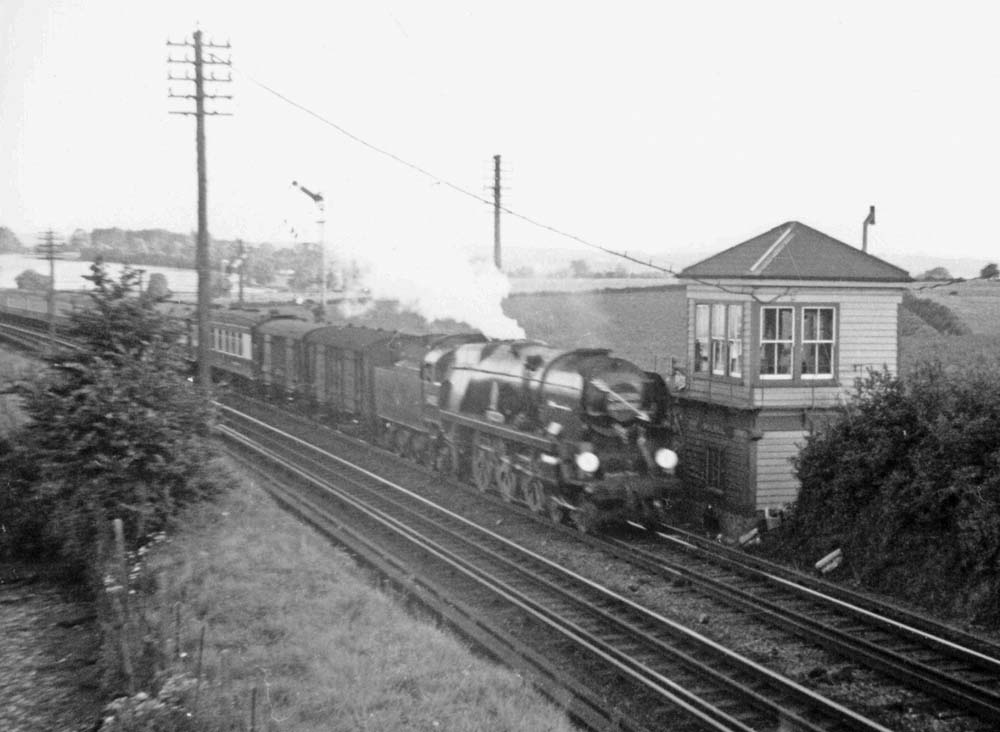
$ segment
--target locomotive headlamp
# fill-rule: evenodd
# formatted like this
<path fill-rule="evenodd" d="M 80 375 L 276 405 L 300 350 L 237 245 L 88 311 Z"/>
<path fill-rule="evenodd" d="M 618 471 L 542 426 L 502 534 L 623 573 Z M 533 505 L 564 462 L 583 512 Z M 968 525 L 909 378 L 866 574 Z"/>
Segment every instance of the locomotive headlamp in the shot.
<path fill-rule="evenodd" d="M 592 473 L 596 472 L 600 464 L 599 458 L 593 453 L 588 451 L 579 453 L 575 457 L 575 461 L 578 468 L 583 472 L 588 473 Z"/>
<path fill-rule="evenodd" d="M 678 456 L 676 452 L 667 448 L 660 448 L 655 452 L 654 459 L 657 465 L 664 470 L 671 471 L 678 465 Z"/>

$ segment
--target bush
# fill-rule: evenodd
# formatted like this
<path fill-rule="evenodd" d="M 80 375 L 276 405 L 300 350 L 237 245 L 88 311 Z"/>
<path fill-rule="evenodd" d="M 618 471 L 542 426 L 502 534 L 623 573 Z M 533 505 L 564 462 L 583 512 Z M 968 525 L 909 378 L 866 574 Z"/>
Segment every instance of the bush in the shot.
<path fill-rule="evenodd" d="M 903 379 L 875 372 L 862 382 L 852 403 L 826 428 L 809 437 L 795 464 L 802 488 L 786 535 L 796 550 L 817 557 L 838 546 L 844 550 L 850 568 L 866 585 L 892 592 L 940 610 L 961 613 L 996 624 L 1000 622 L 1000 374 L 995 370 L 962 371 L 924 362 Z"/>
<path fill-rule="evenodd" d="M 32 421 L 14 436 L 9 452 L 15 462 L 32 462 L 37 472 L 18 483 L 8 500 L 17 505 L 22 516 L 43 517 L 44 550 L 55 551 L 67 562 L 92 570 L 98 529 L 115 517 L 124 520 L 128 544 L 134 547 L 148 534 L 165 528 L 180 508 L 214 492 L 215 482 L 208 474 L 210 407 L 185 378 L 186 365 L 177 344 L 178 330 L 174 324 L 155 310 L 152 301 L 138 294 L 139 272 L 127 269 L 116 283 L 110 279 L 99 262 L 92 267 L 94 308 L 74 314 L 71 335 L 86 347 L 49 358 L 49 368 L 25 390 L 24 409 Z M 27 520 L 15 530 L 35 536 L 38 526 Z"/>
<path fill-rule="evenodd" d="M 38 291 L 44 291 L 49 289 L 51 281 L 50 277 L 43 275 L 32 269 L 28 269 L 16 276 L 15 283 L 18 289 Z"/>

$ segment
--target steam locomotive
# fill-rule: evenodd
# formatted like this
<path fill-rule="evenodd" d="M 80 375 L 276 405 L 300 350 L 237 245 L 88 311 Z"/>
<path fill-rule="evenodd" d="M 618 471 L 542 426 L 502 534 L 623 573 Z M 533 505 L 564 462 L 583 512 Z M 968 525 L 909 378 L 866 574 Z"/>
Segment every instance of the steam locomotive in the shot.
<path fill-rule="evenodd" d="M 602 349 L 559 349 L 531 340 L 492 340 L 480 334 L 413 335 L 361 327 L 319 324 L 271 311 L 219 310 L 212 311 L 210 348 L 214 374 L 238 388 L 304 409 L 325 422 L 358 425 L 365 436 L 440 472 L 471 480 L 482 491 L 496 491 L 505 501 L 517 501 L 559 523 L 568 521 L 586 533 L 608 523 L 649 520 L 662 515 L 671 496 L 677 492 L 677 433 L 669 390 L 662 378 Z M 186 320 L 186 343 L 193 356 L 198 338 L 192 315 L 172 309 L 170 315 Z M 19 307 L 18 317 L 45 310 Z M 0 295 L 0 312 L 9 303 Z"/>

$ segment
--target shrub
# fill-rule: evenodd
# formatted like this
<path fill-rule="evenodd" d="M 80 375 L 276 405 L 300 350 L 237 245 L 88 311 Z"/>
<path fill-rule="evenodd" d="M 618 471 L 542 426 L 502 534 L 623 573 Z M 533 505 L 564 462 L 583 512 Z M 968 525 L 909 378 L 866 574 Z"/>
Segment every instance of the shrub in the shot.
<path fill-rule="evenodd" d="M 859 384 L 858 393 L 836 421 L 809 437 L 795 464 L 802 486 L 787 536 L 798 550 L 816 557 L 838 546 L 843 549 L 851 569 L 869 586 L 894 592 L 942 610 L 965 613 L 995 623 L 1000 621 L 1000 375 L 997 371 L 945 369 L 938 364 L 923 363 L 902 379 L 875 372 Z"/>
<path fill-rule="evenodd" d="M 151 299 L 138 296 L 139 272 L 126 269 L 117 282 L 110 279 L 99 262 L 92 267 L 94 308 L 74 314 L 71 333 L 85 348 L 50 357 L 48 369 L 25 391 L 24 408 L 32 421 L 15 436 L 14 454 L 30 454 L 37 471 L 28 487 L 22 484 L 15 499 L 26 515 L 43 516 L 45 538 L 63 559 L 91 569 L 98 528 L 114 518 L 124 519 L 128 543 L 134 547 L 146 534 L 165 528 L 179 508 L 215 491 L 207 467 L 211 455 L 208 440 L 210 408 L 184 377 L 185 364 L 177 344 L 177 327 L 153 308 Z"/>

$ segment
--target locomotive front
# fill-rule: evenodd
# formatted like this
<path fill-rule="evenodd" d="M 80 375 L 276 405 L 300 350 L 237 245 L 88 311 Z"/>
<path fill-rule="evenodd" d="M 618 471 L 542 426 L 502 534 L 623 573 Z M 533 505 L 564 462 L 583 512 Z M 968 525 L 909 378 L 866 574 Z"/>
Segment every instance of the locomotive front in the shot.
<path fill-rule="evenodd" d="M 484 490 L 496 486 L 505 497 L 522 498 L 533 510 L 545 510 L 556 521 L 568 518 L 585 532 L 603 523 L 649 520 L 661 514 L 671 493 L 677 486 L 675 440 L 669 394 L 663 379 L 601 349 L 560 350 L 535 342 L 493 342 L 458 346 L 449 357 L 438 403 L 448 421 L 450 412 L 476 418 L 474 423 L 462 420 L 452 434 L 460 453 L 470 456 L 474 481 Z"/>
<path fill-rule="evenodd" d="M 558 440 L 558 482 L 563 498 L 573 504 L 572 517 L 575 523 L 585 529 L 602 522 L 647 521 L 662 515 L 669 497 L 678 488 L 676 438 L 666 383 L 657 374 L 643 371 L 631 363 L 600 351 L 575 351 L 555 360 L 548 371 L 542 389 L 542 403 L 546 431 Z"/>

